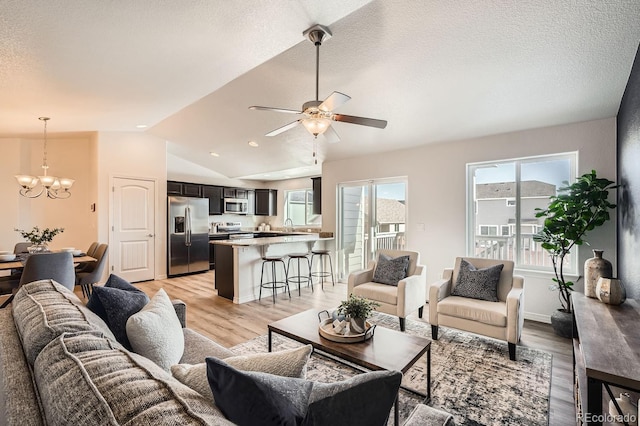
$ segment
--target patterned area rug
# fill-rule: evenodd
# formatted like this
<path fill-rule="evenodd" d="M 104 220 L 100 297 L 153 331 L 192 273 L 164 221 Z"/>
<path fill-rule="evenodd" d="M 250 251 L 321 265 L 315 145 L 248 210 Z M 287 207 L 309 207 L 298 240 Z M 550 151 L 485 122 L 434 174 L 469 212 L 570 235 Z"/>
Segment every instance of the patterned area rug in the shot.
<path fill-rule="evenodd" d="M 431 373 L 432 387 L 432 399 L 429 405 L 453 413 L 457 425 L 488 425 L 505 424 L 548 425 L 548 417 L 551 367 L 551 354 L 541 351 L 517 346 L 517 361 L 509 361 L 507 343 L 447 328 L 440 327 L 439 340 L 432 343 Z M 352 376 L 359 371 L 314 352 L 308 366 L 307 379 L 325 382 L 339 381 Z M 426 357 L 417 361 L 404 377 L 403 386 L 424 391 L 426 382 Z M 267 346 L 267 336 L 263 335 L 231 348 L 238 354 L 265 352 Z M 415 405 L 421 402 L 421 398 L 401 389 L 400 400 L 400 425 L 404 422 Z M 406 333 L 431 338 L 430 325 L 408 319 L 406 323 Z M 375 312 L 370 321 L 384 327 L 400 330 L 397 317 Z M 301 344 L 287 338 L 274 334 L 274 351 L 295 347 Z M 391 414 L 389 424 L 393 424 Z"/>

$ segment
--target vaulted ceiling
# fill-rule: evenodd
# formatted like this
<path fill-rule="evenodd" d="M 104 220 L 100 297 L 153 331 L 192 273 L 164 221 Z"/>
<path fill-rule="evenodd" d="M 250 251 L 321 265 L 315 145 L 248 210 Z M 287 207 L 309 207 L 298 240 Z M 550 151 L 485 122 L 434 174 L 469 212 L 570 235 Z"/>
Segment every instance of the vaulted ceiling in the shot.
<path fill-rule="evenodd" d="M 505 132 L 615 116 L 640 39 L 640 3 L 636 0 L 484 1 L 334 0 L 307 0 L 239 1 L 211 0 L 113 2 L 4 0 L 0 5 L 0 135 L 40 132 L 39 116 L 50 115 L 49 132 L 100 131 L 145 131 L 168 141 L 169 154 L 229 177 L 268 179 L 318 174 L 322 161 Z M 353 97 L 336 112 L 388 120 L 386 130 L 334 122 L 342 142 L 328 145 L 321 136 L 316 140 L 301 126 L 269 139 L 264 134 L 297 118 L 291 115 L 247 109 L 251 104 L 296 109 L 315 97 L 315 48 L 301 33 L 316 22 L 328 26 L 334 35 L 320 47 L 320 100 L 337 90 Z M 316 145 L 318 165 L 311 155 Z M 258 148 L 247 145 L 250 140 L 259 143 Z"/>

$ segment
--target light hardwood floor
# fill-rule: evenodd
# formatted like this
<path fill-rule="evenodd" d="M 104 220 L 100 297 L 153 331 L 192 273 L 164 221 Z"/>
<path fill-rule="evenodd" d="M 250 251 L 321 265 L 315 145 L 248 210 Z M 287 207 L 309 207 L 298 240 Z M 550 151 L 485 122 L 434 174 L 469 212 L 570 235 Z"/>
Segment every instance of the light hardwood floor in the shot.
<path fill-rule="evenodd" d="M 320 310 L 337 306 L 341 300 L 346 298 L 346 284 L 338 283 L 334 287 L 329 283 L 324 283 L 324 291 L 317 284 L 313 293 L 310 288 L 303 287 L 301 297 L 296 289 L 291 292 L 291 300 L 280 292 L 277 298 L 277 303 L 273 304 L 270 292 L 263 293 L 263 300 L 237 305 L 226 299 L 217 296 L 214 286 L 214 272 L 198 274 L 164 280 L 143 282 L 135 285 L 151 296 L 162 287 L 172 299 L 182 299 L 187 305 L 187 326 L 213 339 L 223 345 L 229 347 L 267 333 L 267 324 L 302 311 L 313 308 Z M 575 425 L 575 413 L 573 402 L 572 350 L 570 340 L 558 337 L 553 332 L 550 325 L 526 320 L 521 345 L 546 351 L 553 354 L 549 424 L 553 426 Z M 413 313 L 408 320 L 428 322 L 428 304 L 421 320 Z M 80 291 L 76 288 L 76 293 L 81 297 Z"/>

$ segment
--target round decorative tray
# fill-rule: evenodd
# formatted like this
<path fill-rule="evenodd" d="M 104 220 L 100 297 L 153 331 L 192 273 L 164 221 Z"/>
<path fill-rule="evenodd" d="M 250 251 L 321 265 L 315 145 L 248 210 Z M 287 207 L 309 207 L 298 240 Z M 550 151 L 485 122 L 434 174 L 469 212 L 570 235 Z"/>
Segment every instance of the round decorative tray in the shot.
<path fill-rule="evenodd" d="M 329 340 L 340 343 L 356 343 L 365 341 L 373 336 L 376 325 L 366 321 L 365 326 L 365 332 L 361 333 L 352 333 L 350 330 L 343 334 L 336 333 L 333 328 L 333 318 L 330 317 L 325 319 L 320 319 L 319 328 L 319 334 L 323 337 Z"/>

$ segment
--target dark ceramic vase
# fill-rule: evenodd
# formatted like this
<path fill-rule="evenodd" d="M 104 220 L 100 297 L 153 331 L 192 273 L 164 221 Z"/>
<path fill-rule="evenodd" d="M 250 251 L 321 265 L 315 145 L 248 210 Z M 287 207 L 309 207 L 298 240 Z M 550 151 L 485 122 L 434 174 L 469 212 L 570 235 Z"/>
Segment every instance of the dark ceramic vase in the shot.
<path fill-rule="evenodd" d="M 551 315 L 551 322 L 554 332 L 558 335 L 562 337 L 569 338 L 573 338 L 573 314 L 565 312 L 559 309 Z"/>

